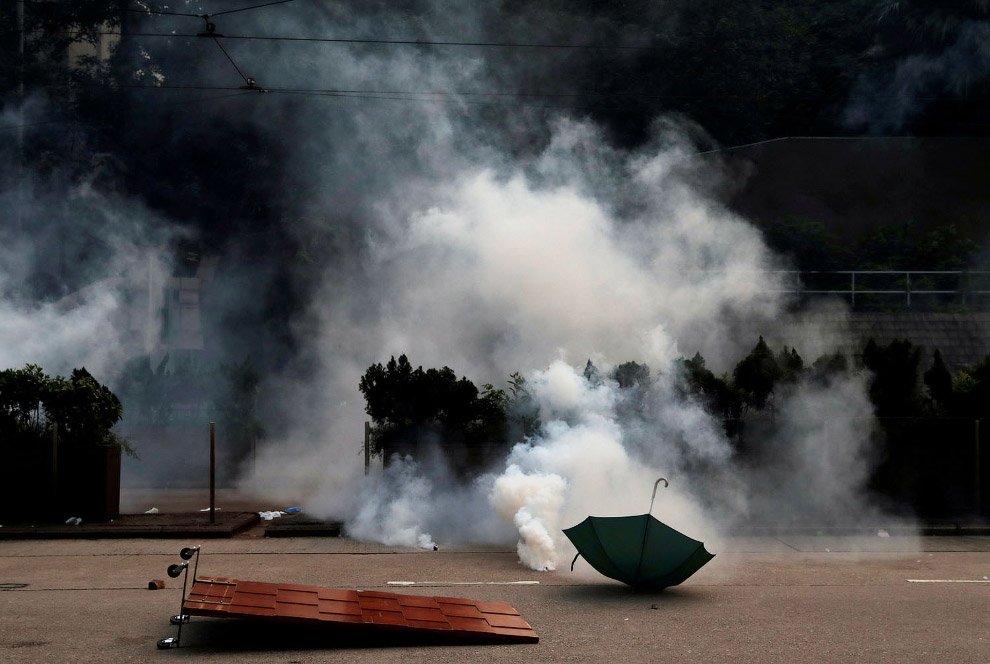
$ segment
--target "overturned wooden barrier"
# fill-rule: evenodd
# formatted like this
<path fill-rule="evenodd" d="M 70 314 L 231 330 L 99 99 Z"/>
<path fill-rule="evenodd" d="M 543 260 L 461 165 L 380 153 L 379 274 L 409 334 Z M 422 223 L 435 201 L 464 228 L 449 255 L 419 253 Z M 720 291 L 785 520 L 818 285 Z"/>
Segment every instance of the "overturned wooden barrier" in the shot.
<path fill-rule="evenodd" d="M 159 648 L 178 646 L 182 624 L 192 616 L 247 619 L 260 621 L 317 624 L 374 631 L 432 635 L 492 643 L 536 643 L 540 638 L 514 608 L 505 602 L 399 594 L 387 592 L 339 589 L 293 584 L 255 582 L 222 577 L 196 576 L 194 571 L 194 579 L 188 593 L 183 595 L 180 614 L 172 617 L 172 624 L 179 625 L 177 637 L 159 641 Z M 176 576 L 184 570 L 188 575 L 187 562 L 170 568 L 169 574 Z M 182 550 L 184 559 L 187 552 L 198 554 L 198 548 Z"/>

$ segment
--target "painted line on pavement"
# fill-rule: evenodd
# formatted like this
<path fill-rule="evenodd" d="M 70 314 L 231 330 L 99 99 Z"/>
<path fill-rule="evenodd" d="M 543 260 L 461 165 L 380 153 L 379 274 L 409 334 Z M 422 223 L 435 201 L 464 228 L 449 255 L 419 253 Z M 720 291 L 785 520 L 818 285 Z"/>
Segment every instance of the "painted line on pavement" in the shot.
<path fill-rule="evenodd" d="M 416 585 L 431 586 L 469 586 L 492 585 L 539 585 L 540 581 L 523 580 L 518 581 L 490 581 L 486 582 L 482 581 L 457 582 L 445 581 L 423 581 L 419 582 L 413 581 L 388 581 L 386 585 L 393 586 L 412 586 Z"/>
<path fill-rule="evenodd" d="M 990 579 L 983 579 L 906 579 L 907 582 L 914 583 L 990 583 Z"/>

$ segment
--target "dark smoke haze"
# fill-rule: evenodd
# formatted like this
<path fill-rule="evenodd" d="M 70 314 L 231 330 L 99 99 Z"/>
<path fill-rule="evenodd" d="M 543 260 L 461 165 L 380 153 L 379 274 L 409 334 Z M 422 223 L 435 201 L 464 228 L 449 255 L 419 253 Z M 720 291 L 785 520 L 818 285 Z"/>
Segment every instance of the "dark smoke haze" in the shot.
<path fill-rule="evenodd" d="M 636 50 L 539 49 L 223 40 L 225 55 L 210 38 L 125 38 L 106 65 L 122 81 L 161 89 L 82 88 L 80 106 L 105 104 L 108 129 L 63 127 L 58 92 L 42 87 L 3 107 L 2 125 L 26 124 L 30 149 L 68 152 L 64 165 L 37 158 L 21 179 L 14 131 L 0 137 L 4 242 L 0 250 L 0 365 L 39 363 L 54 373 L 82 365 L 112 385 L 130 356 L 153 351 L 155 321 L 120 325 L 130 310 L 124 287 L 144 278 L 151 294 L 187 251 L 221 259 L 210 298 L 204 363 L 254 359 L 262 373 L 269 438 L 244 486 L 277 499 L 300 499 L 315 515 L 346 519 L 353 534 L 400 544 L 518 537 L 521 559 L 535 567 L 553 567 L 566 557 L 559 530 L 590 512 L 642 511 L 656 475 L 678 473 L 663 514 L 675 525 L 710 535 L 712 506 L 741 518 L 772 504 L 808 504 L 821 515 L 862 511 L 870 413 L 861 377 L 852 376 L 826 389 L 798 389 L 779 409 L 794 453 L 764 475 L 740 478 L 721 427 L 699 405 L 675 396 L 673 360 L 700 351 L 718 371 L 726 369 L 787 306 L 768 271 L 779 266 L 754 228 L 712 198 L 725 176 L 716 161 L 695 154 L 718 141 L 680 112 L 660 113 L 617 95 L 590 99 L 617 86 L 604 72 L 619 71 L 638 90 L 669 90 L 676 73 L 653 70 Z M 501 385 L 514 370 L 531 378 L 546 426 L 540 435 L 515 447 L 505 465 L 470 486 L 454 486 L 436 462 L 400 463 L 365 483 L 355 451 L 365 417 L 357 380 L 369 365 L 402 352 L 425 366 L 449 365 L 475 382 Z M 298 2 L 213 18 L 220 34 L 384 39 L 624 45 L 660 44 L 683 32 L 688 3 L 492 3 L 470 8 L 455 2 Z M 658 376 L 646 415 L 628 418 L 615 384 L 588 385 L 576 370 L 590 357 L 604 369 L 627 360 L 646 361 Z M 201 32 L 202 19 L 127 13 L 122 28 L 130 32 Z M 176 2 L 170 10 L 197 14 L 244 6 L 240 2 Z M 242 92 L 238 70 L 264 88 L 350 91 L 331 94 Z M 868 111 L 850 106 L 849 121 L 876 125 Z M 538 91 L 544 97 L 478 95 Z"/>

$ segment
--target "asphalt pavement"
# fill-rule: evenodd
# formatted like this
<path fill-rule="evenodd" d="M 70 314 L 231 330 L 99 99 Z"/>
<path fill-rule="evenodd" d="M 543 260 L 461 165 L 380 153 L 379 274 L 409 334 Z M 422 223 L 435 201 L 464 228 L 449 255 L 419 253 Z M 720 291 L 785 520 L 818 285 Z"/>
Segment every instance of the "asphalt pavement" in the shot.
<path fill-rule="evenodd" d="M 164 572 L 186 541 L 146 539 L 84 540 L 13 540 L 0 543 L 0 662 L 112 662 L 177 660 L 203 662 L 462 662 L 469 661 L 528 662 L 778 662 L 990 662 L 990 538 L 975 536 L 909 537 L 795 535 L 729 538 L 711 545 L 716 558 L 682 585 L 656 593 L 639 593 L 601 576 L 579 561 L 574 571 L 535 572 L 519 564 L 515 551 L 504 547 L 461 547 L 429 551 L 389 547 L 342 538 L 270 538 L 246 536 L 203 543 L 199 573 L 251 580 L 509 601 L 541 636 L 539 644 L 489 645 L 359 634 L 279 624 L 197 618 L 183 628 L 181 648 L 158 651 L 155 642 L 176 632 L 167 619 L 178 611 L 183 586 Z M 149 580 L 166 580 L 163 590 L 148 590 Z"/>

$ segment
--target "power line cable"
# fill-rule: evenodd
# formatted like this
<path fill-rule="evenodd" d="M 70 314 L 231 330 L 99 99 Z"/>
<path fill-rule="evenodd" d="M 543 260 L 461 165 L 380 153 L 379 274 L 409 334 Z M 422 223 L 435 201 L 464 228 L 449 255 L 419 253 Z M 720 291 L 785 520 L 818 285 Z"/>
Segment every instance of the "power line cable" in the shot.
<path fill-rule="evenodd" d="M 620 97 L 632 99 L 659 100 L 753 101 L 835 99 L 831 97 L 791 95 L 742 95 L 724 94 L 702 95 L 667 94 L 651 94 L 623 91 L 597 91 L 568 93 L 536 92 L 441 90 L 424 91 L 410 90 L 385 90 L 332 88 L 318 89 L 258 86 L 257 90 L 275 93 L 300 94 L 414 95 L 432 97 L 493 97 L 516 98 L 587 98 Z M 93 87 L 158 90 L 237 90 L 241 87 L 209 85 L 153 85 L 92 83 L 88 84 L 76 84 L 85 87 Z M 955 97 L 888 95 L 875 95 L 867 98 L 872 100 L 889 101 L 987 101 L 986 97 Z"/>
<path fill-rule="evenodd" d="M 469 41 L 394 40 L 380 39 L 305 37 L 224 34 L 216 36 L 226 39 L 264 41 L 307 42 L 318 43 L 388 45 L 431 47 L 438 46 L 465 47 L 539 49 L 580 50 L 638 50 L 642 51 L 659 50 L 663 46 L 653 45 L 609 44 L 585 44 L 563 43 Z M 169 38 L 190 38 L 202 36 L 198 33 L 181 33 L 135 32 L 104 31 L 95 33 L 103 36 Z M 47 34 L 76 34 L 69 32 L 51 32 Z M 43 33 L 43 30 L 32 30 L 31 33 Z M 181 14 L 185 16 L 193 16 L 203 18 L 202 16 Z"/>
<path fill-rule="evenodd" d="M 276 5 L 292 2 L 296 0 L 278 0 L 262 4 L 239 8 L 240 9 L 227 10 L 207 15 L 212 17 L 245 11 Z"/>
<path fill-rule="evenodd" d="M 245 11 L 292 2 L 296 0 L 276 0 L 276 1 L 213 13 L 200 14 L 176 12 L 154 9 L 144 9 L 122 8 L 122 11 L 129 13 L 135 13 L 147 15 L 176 16 L 198 18 L 209 18 L 221 15 Z M 17 4 L 44 6 L 49 9 L 55 6 L 51 1 L 45 2 L 38 0 L 17 0 Z"/>
<path fill-rule="evenodd" d="M 402 46 L 434 47 L 438 46 L 518 49 L 577 50 L 606 51 L 610 50 L 641 51 L 656 51 L 677 48 L 676 44 L 649 44 L 645 45 L 627 44 L 590 44 L 535 42 L 452 41 L 448 41 L 354 38 L 305 37 L 256 35 L 239 35 L 223 34 L 218 36 L 227 39 L 284 42 L 303 42 L 339 44 L 395 45 Z M 169 38 L 190 38 L 204 36 L 200 33 L 118 32 L 101 31 L 92 33 L 103 36 Z M 727 46 L 722 48 L 710 46 L 692 45 L 692 50 L 717 51 L 738 51 L 759 52 L 783 50 L 791 50 L 786 46 L 764 44 L 757 47 Z M 72 35 L 77 33 L 62 31 L 53 31 L 46 34 L 55 35 Z M 40 29 L 28 31 L 37 35 L 47 32 Z M 176 14 L 182 16 L 191 16 L 203 19 L 203 15 Z"/>
<path fill-rule="evenodd" d="M 257 94 L 253 91 L 240 90 L 232 94 L 216 96 L 194 98 L 181 100 L 159 104 L 160 107 L 181 106 L 227 99 L 248 95 Z M 113 126 L 107 123 L 74 121 L 67 121 L 64 119 L 58 119 L 52 120 L 13 125 L 0 126 L 0 131 L 4 131 L 55 124 L 64 125 L 74 125 L 83 124 L 89 126 Z"/>
<path fill-rule="evenodd" d="M 220 41 L 215 37 L 212 38 L 216 44 L 223 53 L 242 79 L 244 79 L 246 85 L 252 86 L 251 80 L 242 73 L 240 69 L 224 47 L 222 45 Z"/>

